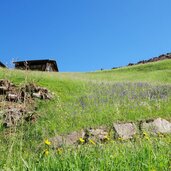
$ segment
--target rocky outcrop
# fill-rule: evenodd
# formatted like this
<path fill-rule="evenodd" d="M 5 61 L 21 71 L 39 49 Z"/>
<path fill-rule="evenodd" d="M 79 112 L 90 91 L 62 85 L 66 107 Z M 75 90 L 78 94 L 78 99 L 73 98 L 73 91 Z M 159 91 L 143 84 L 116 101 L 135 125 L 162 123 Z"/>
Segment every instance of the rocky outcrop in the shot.
<path fill-rule="evenodd" d="M 168 59 L 171 59 L 171 53 L 166 53 L 168 54 L 163 54 L 157 57 L 154 57 L 147 60 L 143 60 L 138 62 L 134 64 L 135 63 L 129 63 L 128 66 L 131 66 L 139 64 L 145 64 L 151 62 L 155 62 Z"/>
<path fill-rule="evenodd" d="M 157 57 L 150 58 L 149 60 L 143 60 L 136 63 L 137 64 L 143 64 L 151 62 L 155 62 L 168 59 L 171 59 L 171 53 L 166 53 L 168 54 L 163 54 Z"/>
<path fill-rule="evenodd" d="M 157 57 L 154 57 L 147 60 L 142 60 L 136 63 L 130 63 L 126 66 L 132 66 L 140 64 L 145 64 L 151 62 L 155 62 L 168 59 L 171 59 L 171 53 L 166 53 L 168 54 L 163 54 Z M 115 69 L 120 68 L 122 67 L 114 67 L 111 69 Z"/>

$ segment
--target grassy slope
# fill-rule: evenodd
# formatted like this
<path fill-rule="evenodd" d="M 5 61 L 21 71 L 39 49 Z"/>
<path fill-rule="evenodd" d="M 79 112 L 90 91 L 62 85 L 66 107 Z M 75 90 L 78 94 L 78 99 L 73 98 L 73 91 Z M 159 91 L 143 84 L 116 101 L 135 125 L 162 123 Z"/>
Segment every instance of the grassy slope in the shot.
<path fill-rule="evenodd" d="M 171 83 L 171 60 L 165 60 L 163 61 L 157 62 L 155 63 L 151 63 L 138 65 L 127 67 L 120 68 L 106 71 L 98 72 L 96 72 L 88 74 L 88 77 L 92 79 L 106 80 L 111 81 L 144 81 L 162 83 Z"/>
<path fill-rule="evenodd" d="M 30 72 L 1 70 L 0 74 L 0 78 L 7 78 L 18 84 L 28 82 L 33 82 L 40 85 L 48 88 L 56 94 L 56 99 L 52 102 L 48 102 L 48 107 L 46 102 L 39 102 L 39 112 L 51 123 L 46 127 L 54 127 L 54 131 L 57 128 L 61 132 L 66 132 L 77 129 L 81 129 L 81 128 L 94 125 L 109 124 L 115 120 L 137 120 L 147 118 L 160 116 L 162 117 L 169 118 L 171 112 L 170 101 L 158 103 L 149 102 L 150 107 L 149 111 L 146 107 L 135 106 L 135 102 L 129 104 L 134 106 L 133 110 L 128 106 L 126 106 L 127 101 L 126 100 L 121 103 L 113 103 L 109 106 L 104 106 L 100 111 L 96 109 L 100 106 L 96 107 L 87 103 L 86 100 L 89 100 L 89 94 L 92 94 L 93 98 L 99 93 L 105 89 L 112 92 L 110 84 L 115 84 L 115 82 L 146 82 L 157 85 L 171 84 L 171 60 L 167 60 L 159 62 L 123 68 L 107 71 L 98 72 L 90 73 L 52 73 Z M 81 111 L 79 101 L 84 97 L 87 99 L 83 102 L 86 103 L 87 110 Z M 156 105 L 160 105 L 160 109 L 156 110 Z M 56 122 L 60 124 L 59 129 L 57 125 L 56 127 Z M 131 88 L 123 87 L 123 89 L 133 89 Z M 101 86 L 101 82 L 105 84 L 105 86 Z M 121 100 L 116 97 L 117 101 Z M 97 101 L 93 101 L 94 104 Z"/>
<path fill-rule="evenodd" d="M 17 71 L 0 69 L 0 78 L 7 78 L 18 84 L 29 82 L 33 82 L 41 86 L 45 86 L 55 93 L 55 98 L 53 101 L 45 102 L 38 101 L 38 112 L 41 116 L 36 124 L 24 126 L 22 130 L 25 130 L 24 135 L 19 127 L 18 133 L 12 138 L 7 136 L 4 140 L 4 134 L 1 130 L 2 143 L 8 141 L 7 146 L 6 144 L 1 148 L 1 152 L 5 151 L 9 151 L 14 158 L 21 155 L 29 164 L 32 169 L 35 167 L 46 168 L 44 161 L 36 167 L 35 163 L 32 160 L 35 154 L 32 150 L 45 138 L 61 133 L 66 133 L 75 130 L 79 130 L 86 127 L 102 125 L 111 125 L 115 120 L 131 121 L 161 116 L 164 118 L 171 119 L 171 100 L 170 89 L 171 79 L 171 60 L 167 60 L 165 61 L 116 69 L 114 70 L 89 73 L 50 73 Z M 133 156 L 139 157 L 136 154 L 142 152 L 142 159 L 145 163 L 144 168 L 149 168 L 148 163 L 148 152 L 153 153 L 154 152 L 152 147 L 146 147 L 147 143 L 142 144 L 140 143 L 135 150 L 132 151 L 132 156 L 125 160 L 121 154 L 128 155 L 130 152 L 126 149 L 129 144 L 122 146 L 123 154 L 120 150 L 120 156 L 115 160 L 118 162 L 117 169 L 121 170 L 125 167 L 132 168 L 131 170 L 136 170 L 136 167 L 131 167 L 125 163 L 123 167 L 119 165 L 119 162 L 128 160 L 130 162 L 135 159 Z M 143 99 L 140 98 L 131 100 L 129 99 L 133 93 L 140 95 L 141 91 L 156 93 L 156 86 L 165 86 L 168 95 L 167 99 L 162 100 L 159 98 L 152 100 L 147 97 Z M 80 158 L 82 154 L 85 162 L 89 162 L 82 153 L 82 150 L 75 154 L 73 152 L 70 158 L 66 153 L 65 159 L 67 159 L 69 163 L 67 164 L 63 162 L 63 165 L 59 167 L 66 171 L 68 167 L 74 169 L 78 163 L 78 168 L 83 167 Z M 6 161 L 6 167 L 11 167 L 13 165 L 17 170 L 17 164 L 5 155 L 3 156 L 1 167 L 2 167 Z M 159 145 L 159 151 L 155 152 L 155 155 L 162 156 L 163 152 L 169 154 L 168 148 L 169 144 L 166 144 L 166 148 L 160 151 L 163 145 Z M 104 153 L 106 162 L 113 160 L 108 158 L 111 155 L 109 151 L 110 147 L 108 147 Z M 151 156 L 150 167 L 154 165 L 161 169 L 158 162 L 154 163 L 155 156 Z M 57 160 L 52 159 L 51 163 L 47 163 L 48 167 L 55 167 Z M 143 84 L 142 90 L 135 82 L 148 82 L 150 85 Z M 116 98 L 111 100 L 110 96 L 113 92 L 113 87 L 117 90 L 116 94 L 112 94 Z M 25 167 L 23 163 L 23 159 L 20 158 L 19 163 L 19 168 Z M 120 97 L 123 90 L 129 92 L 125 97 Z M 99 164 L 97 167 L 106 167 L 102 160 Z M 168 158 L 161 158 L 161 163 L 168 162 Z M 99 154 L 99 148 L 94 154 L 96 158 Z M 91 159 L 91 150 L 86 150 Z M 72 155 L 76 155 L 76 159 L 73 160 Z M 144 147 L 148 149 L 143 154 Z M 92 167 L 87 163 L 87 164 L 87 169 Z M 24 148 L 25 154 L 20 151 Z M 15 141 L 20 141 L 20 145 Z M 18 149 L 18 154 L 14 149 Z M 137 162 L 141 159 L 136 158 Z M 74 162 L 74 165 L 69 165 Z"/>
<path fill-rule="evenodd" d="M 89 80 L 112 81 L 118 82 L 119 81 L 140 81 L 162 83 L 171 83 L 171 60 L 165 60 L 160 62 L 137 65 L 129 67 L 124 67 L 116 69 L 93 72 L 85 73 L 52 73 L 32 72 L 26 72 L 14 70 L 5 70 L 1 68 L 0 69 L 0 77 L 3 78 L 9 78 L 13 80 L 13 81 L 17 83 L 24 82 L 27 76 L 29 80 L 42 83 L 43 84 L 47 81 L 55 81 L 72 79 L 82 81 L 80 80 L 85 80 L 85 81 Z"/>

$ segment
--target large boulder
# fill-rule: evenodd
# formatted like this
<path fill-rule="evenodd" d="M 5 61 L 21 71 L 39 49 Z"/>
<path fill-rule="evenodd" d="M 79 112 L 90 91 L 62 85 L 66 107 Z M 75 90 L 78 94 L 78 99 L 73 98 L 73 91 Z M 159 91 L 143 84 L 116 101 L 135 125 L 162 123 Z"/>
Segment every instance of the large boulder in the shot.
<path fill-rule="evenodd" d="M 136 133 L 136 127 L 134 123 L 114 123 L 113 126 L 115 133 L 115 138 L 120 138 L 124 140 L 126 140 L 132 138 L 133 138 L 133 137 Z"/>
<path fill-rule="evenodd" d="M 164 119 L 158 118 L 153 120 L 142 122 L 141 125 L 141 130 L 150 134 L 154 134 L 163 133 L 161 134 L 167 133 L 171 133 L 171 123 L 168 121 Z"/>

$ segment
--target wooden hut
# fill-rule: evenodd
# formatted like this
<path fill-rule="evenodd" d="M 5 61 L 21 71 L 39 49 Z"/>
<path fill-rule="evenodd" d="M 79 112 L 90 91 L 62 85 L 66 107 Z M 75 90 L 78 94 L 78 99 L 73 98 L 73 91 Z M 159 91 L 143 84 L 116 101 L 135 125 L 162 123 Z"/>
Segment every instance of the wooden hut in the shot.
<path fill-rule="evenodd" d="M 54 60 L 44 59 L 46 60 L 34 60 L 20 61 L 14 62 L 15 66 L 15 69 L 30 70 L 44 71 L 51 72 L 57 72 L 59 71 L 58 68 L 56 61 Z"/>
<path fill-rule="evenodd" d="M 6 67 L 1 61 L 0 63 L 0 67 L 6 68 Z"/>

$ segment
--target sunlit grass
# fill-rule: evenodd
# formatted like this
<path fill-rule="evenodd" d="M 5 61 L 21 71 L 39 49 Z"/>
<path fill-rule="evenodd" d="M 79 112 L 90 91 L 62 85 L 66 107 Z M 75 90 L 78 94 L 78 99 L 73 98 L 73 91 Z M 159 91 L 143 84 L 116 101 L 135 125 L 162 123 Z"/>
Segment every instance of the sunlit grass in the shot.
<path fill-rule="evenodd" d="M 51 142 L 47 139 L 60 134 L 64 134 L 90 127 L 97 127 L 103 125 L 110 127 L 114 122 L 119 121 L 125 122 L 130 121 L 136 122 L 142 120 L 160 117 L 171 120 L 171 60 L 167 60 L 161 62 L 106 71 L 90 73 L 48 73 L 0 69 L 0 78 L 8 79 L 19 85 L 30 82 L 46 87 L 54 94 L 54 99 L 50 101 L 46 101 L 36 100 L 37 110 L 36 112 L 38 117 L 35 123 L 27 123 L 17 127 L 5 129 L 1 126 L 0 133 L 0 153 L 4 155 L 0 155 L 0 170 L 74 170 L 130 170 L 169 170 L 170 165 L 171 143 L 171 136 L 157 137 L 150 137 L 146 136 L 137 138 L 131 141 L 124 141 L 120 140 L 116 141 L 110 140 L 104 144 L 97 144 L 93 140 L 84 146 L 82 142 L 78 147 L 70 147 L 55 149 L 51 149 Z M 80 142 L 84 140 L 80 139 Z"/>

